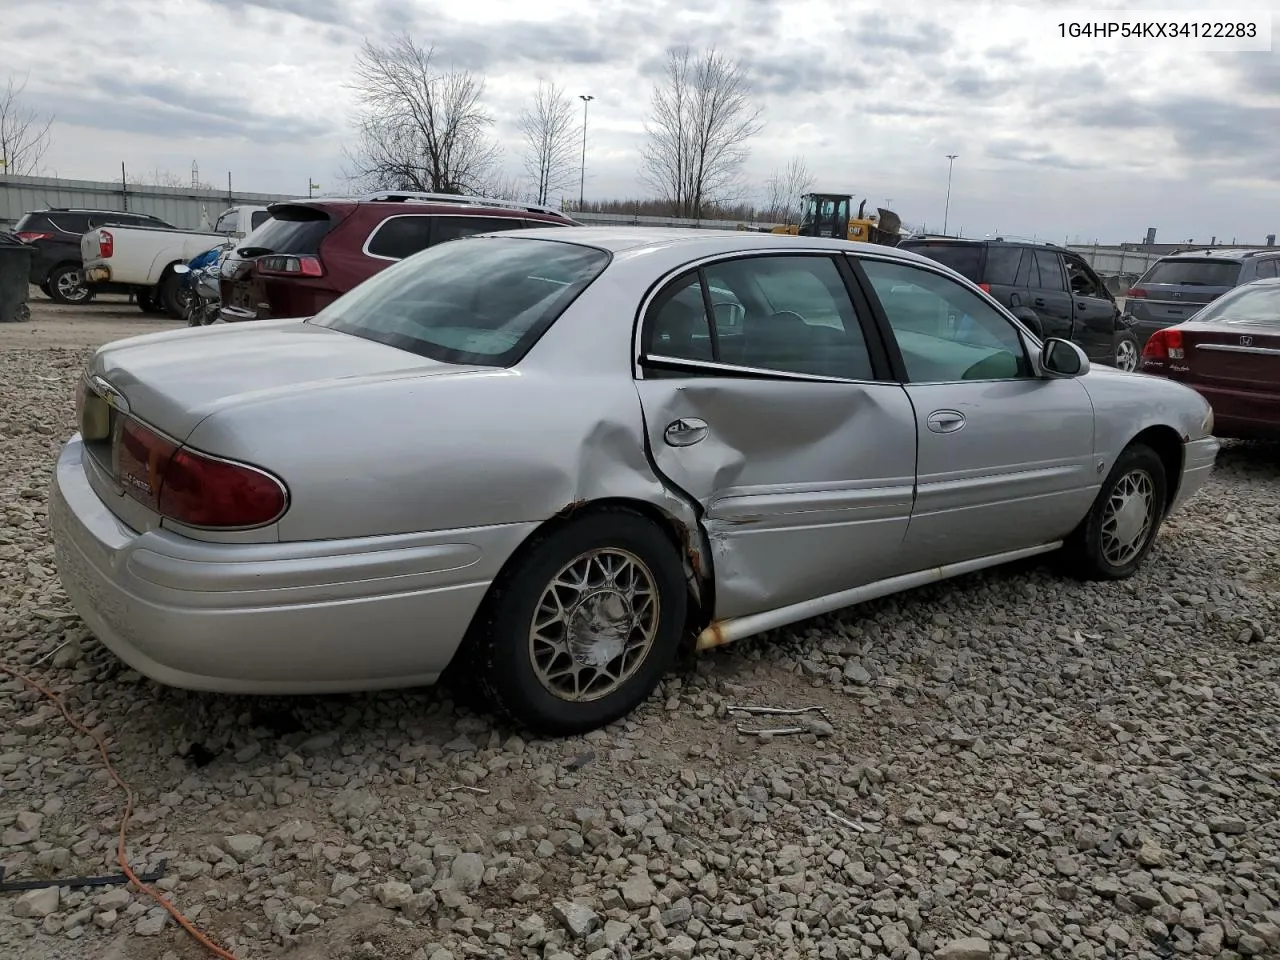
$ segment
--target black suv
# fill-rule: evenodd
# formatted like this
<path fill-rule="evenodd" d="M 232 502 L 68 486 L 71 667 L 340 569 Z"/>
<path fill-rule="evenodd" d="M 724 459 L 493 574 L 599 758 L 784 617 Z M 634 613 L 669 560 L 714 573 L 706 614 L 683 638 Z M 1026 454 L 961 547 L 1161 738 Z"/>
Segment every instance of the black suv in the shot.
<path fill-rule="evenodd" d="M 1187 252 L 1165 256 L 1153 263 L 1126 295 L 1124 316 L 1143 345 L 1156 330 L 1182 323 L 1209 303 L 1241 284 L 1280 276 L 1280 249 L 1266 249 Z"/>
<path fill-rule="evenodd" d="M 898 246 L 938 261 L 979 285 L 1041 336 L 1073 340 L 1092 360 L 1128 371 L 1136 370 L 1140 356 L 1138 339 L 1123 321 L 1115 297 L 1080 255 L 1059 246 L 1021 241 L 936 238 L 913 238 L 902 241 Z"/>
<path fill-rule="evenodd" d="M 174 229 L 173 225 L 150 215 L 126 212 L 80 209 L 50 208 L 25 214 L 17 223 L 14 232 L 21 240 L 34 248 L 30 273 L 30 283 L 37 286 L 55 302 L 66 304 L 81 304 L 89 302 L 97 292 L 114 293 L 129 293 L 128 287 L 99 284 L 92 290 L 84 285 L 81 278 L 82 262 L 80 242 L 83 233 L 107 225 L 160 227 Z"/>

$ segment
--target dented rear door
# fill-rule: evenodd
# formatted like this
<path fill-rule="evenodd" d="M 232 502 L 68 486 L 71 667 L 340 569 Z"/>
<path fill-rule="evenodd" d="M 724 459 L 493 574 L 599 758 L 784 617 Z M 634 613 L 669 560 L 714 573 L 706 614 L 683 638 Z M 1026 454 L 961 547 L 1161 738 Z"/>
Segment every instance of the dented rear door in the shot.
<path fill-rule="evenodd" d="M 915 482 L 916 434 L 913 407 L 900 383 L 875 381 L 862 330 L 843 284 L 841 269 L 826 258 L 759 258 L 744 264 L 712 265 L 674 282 L 654 300 L 647 314 L 642 354 L 676 361 L 645 364 L 637 381 L 651 456 L 666 481 L 698 504 L 713 558 L 716 618 L 737 617 L 834 593 L 903 572 L 902 542 L 911 516 Z M 710 343 L 708 316 L 715 316 L 715 344 Z M 836 377 L 847 359 L 849 378 Z"/>

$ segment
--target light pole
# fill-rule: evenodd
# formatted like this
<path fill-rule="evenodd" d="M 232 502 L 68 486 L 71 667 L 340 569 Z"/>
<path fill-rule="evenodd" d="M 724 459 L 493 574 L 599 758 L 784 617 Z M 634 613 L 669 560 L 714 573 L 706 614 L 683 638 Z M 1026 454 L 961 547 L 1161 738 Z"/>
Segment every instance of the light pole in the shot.
<path fill-rule="evenodd" d="M 951 188 L 952 173 L 954 162 L 958 155 L 950 154 L 945 156 L 949 160 L 948 177 L 946 195 L 946 202 L 944 210 L 944 222 L 943 235 L 947 237 L 947 225 L 949 213 L 949 203 Z"/>
<path fill-rule="evenodd" d="M 581 211 L 584 203 L 585 177 L 585 160 L 587 140 L 587 118 L 589 102 L 594 99 L 594 95 L 579 95 L 584 103 L 584 110 L 582 154 L 580 181 L 580 190 L 579 211 Z"/>

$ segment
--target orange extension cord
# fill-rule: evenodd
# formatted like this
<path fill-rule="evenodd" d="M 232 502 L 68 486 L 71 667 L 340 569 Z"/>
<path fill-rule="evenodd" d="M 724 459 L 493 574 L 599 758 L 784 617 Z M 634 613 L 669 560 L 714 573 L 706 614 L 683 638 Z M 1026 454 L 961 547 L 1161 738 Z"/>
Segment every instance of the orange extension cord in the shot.
<path fill-rule="evenodd" d="M 71 715 L 57 695 L 45 686 L 0 662 L 0 673 L 6 674 L 37 691 L 53 703 L 71 726 L 95 742 L 109 777 L 126 794 L 126 803 L 121 819 L 118 839 L 117 860 L 124 875 L 141 891 L 166 910 L 183 929 L 202 946 L 221 960 L 238 960 L 234 955 L 214 942 L 211 937 L 199 929 L 168 900 L 160 893 L 140 880 L 129 864 L 126 847 L 126 829 L 133 812 L 135 796 L 132 790 L 116 771 L 109 758 L 107 747 L 103 739 L 94 733 Z"/>

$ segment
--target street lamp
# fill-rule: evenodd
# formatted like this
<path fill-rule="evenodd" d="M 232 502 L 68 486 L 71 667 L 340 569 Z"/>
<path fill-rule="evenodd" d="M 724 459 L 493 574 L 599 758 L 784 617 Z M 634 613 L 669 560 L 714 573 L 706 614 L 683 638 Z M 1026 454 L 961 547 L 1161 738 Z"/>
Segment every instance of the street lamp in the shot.
<path fill-rule="evenodd" d="M 579 211 L 581 211 L 584 203 L 585 177 L 585 161 L 587 138 L 587 114 L 589 102 L 594 99 L 594 95 L 579 95 L 584 103 L 584 115 L 582 141 L 582 155 L 580 181 L 580 190 Z"/>
<path fill-rule="evenodd" d="M 309 176 L 308 181 L 308 197 L 311 198 L 314 190 L 319 189 L 320 185 L 316 184 Z"/>
<path fill-rule="evenodd" d="M 944 222 L 943 235 L 947 237 L 947 225 L 949 213 L 949 203 L 951 188 L 952 173 L 954 161 L 959 155 L 950 154 L 945 156 L 949 160 L 948 177 L 946 195 L 946 203 L 944 211 Z"/>

